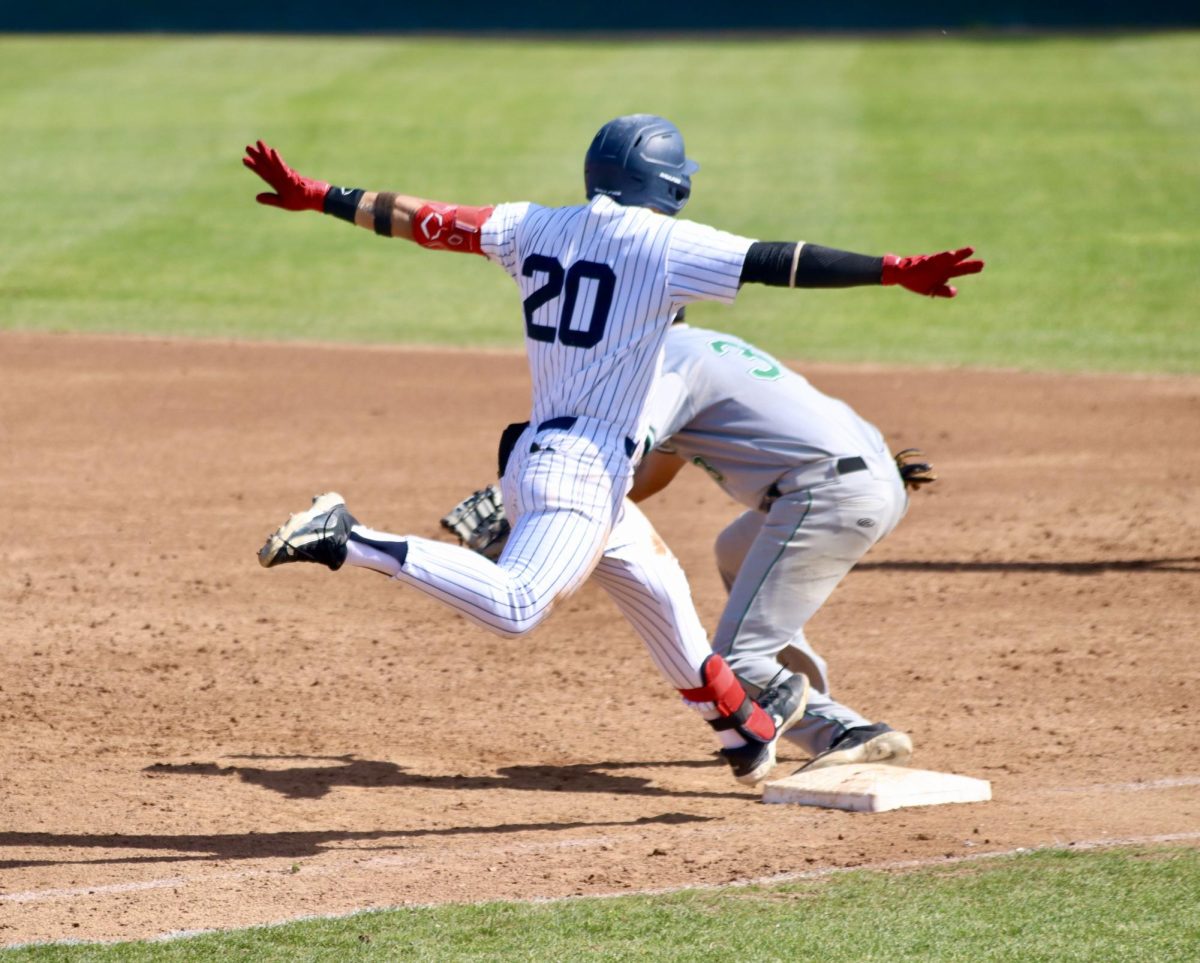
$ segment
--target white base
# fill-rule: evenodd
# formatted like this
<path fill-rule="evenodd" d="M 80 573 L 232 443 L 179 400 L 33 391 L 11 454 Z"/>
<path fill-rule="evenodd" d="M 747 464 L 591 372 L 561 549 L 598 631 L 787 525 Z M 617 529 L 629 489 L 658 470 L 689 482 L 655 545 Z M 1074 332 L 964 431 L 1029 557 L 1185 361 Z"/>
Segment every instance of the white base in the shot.
<path fill-rule="evenodd" d="M 879 812 L 914 806 L 986 801 L 991 799 L 991 782 L 970 777 L 926 770 L 871 763 L 828 767 L 810 772 L 802 772 L 763 784 L 763 803 L 788 803 L 862 812 Z"/>

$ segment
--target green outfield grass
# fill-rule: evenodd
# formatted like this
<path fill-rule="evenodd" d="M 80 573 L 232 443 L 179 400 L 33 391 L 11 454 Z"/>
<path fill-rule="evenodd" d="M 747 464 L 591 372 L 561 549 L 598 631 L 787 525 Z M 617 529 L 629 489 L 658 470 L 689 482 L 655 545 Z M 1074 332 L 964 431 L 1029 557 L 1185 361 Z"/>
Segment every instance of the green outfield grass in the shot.
<path fill-rule="evenodd" d="M 669 896 L 584 899 L 545 904 L 490 904 L 376 912 L 155 943 L 29 947 L 9 952 L 5 960 L 118 962 L 201 960 L 276 961 L 402 960 L 407 961 L 560 961 L 590 959 L 612 961 L 810 961 L 858 963 L 1036 961 L 1191 962 L 1200 943 L 1200 853 L 1194 850 L 1086 853 L 1045 852 L 908 873 L 853 872 L 779 886 L 690 891 Z"/>
<path fill-rule="evenodd" d="M 1200 365 L 1200 33 L 1076 38 L 805 39 L 603 43 L 476 40 L 0 37 L 0 224 L 0 328 L 517 346 L 521 327 L 516 287 L 483 259 L 432 254 L 313 215 L 291 215 L 255 206 L 256 179 L 239 165 L 243 145 L 261 135 L 305 173 L 334 181 L 474 203 L 524 199 L 563 204 L 580 199 L 582 154 L 598 125 L 615 114 L 645 109 L 675 118 L 701 164 L 688 216 L 767 240 L 802 238 L 860 251 L 912 253 L 972 242 L 989 263 L 956 302 L 933 302 L 891 289 L 801 293 L 751 288 L 733 309 L 705 305 L 695 320 L 738 330 L 789 358 L 1196 372 Z"/>

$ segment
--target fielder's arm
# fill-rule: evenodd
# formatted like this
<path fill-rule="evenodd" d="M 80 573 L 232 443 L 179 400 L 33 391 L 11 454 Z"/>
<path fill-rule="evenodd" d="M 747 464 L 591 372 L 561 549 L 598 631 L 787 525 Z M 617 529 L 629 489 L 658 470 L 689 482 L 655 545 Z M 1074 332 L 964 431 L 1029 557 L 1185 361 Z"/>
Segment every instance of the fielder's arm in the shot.
<path fill-rule="evenodd" d="M 493 207 L 471 207 L 452 205 L 403 194 L 341 187 L 304 177 L 288 166 L 275 149 L 260 140 L 253 146 L 247 146 L 243 163 L 273 189 L 255 196 L 259 203 L 292 211 L 312 210 L 332 215 L 383 236 L 410 240 L 424 247 L 481 254 L 480 229 L 492 212 Z"/>
<path fill-rule="evenodd" d="M 684 466 L 685 461 L 676 454 L 651 449 L 642 460 L 635 471 L 632 487 L 627 497 L 636 502 L 640 502 L 662 490 L 670 483 Z"/>

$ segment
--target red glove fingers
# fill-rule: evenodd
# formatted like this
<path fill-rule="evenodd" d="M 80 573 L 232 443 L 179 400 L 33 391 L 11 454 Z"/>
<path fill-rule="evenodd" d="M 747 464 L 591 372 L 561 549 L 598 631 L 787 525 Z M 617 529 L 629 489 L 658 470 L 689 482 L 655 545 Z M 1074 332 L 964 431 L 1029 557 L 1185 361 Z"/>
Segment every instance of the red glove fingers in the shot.
<path fill-rule="evenodd" d="M 257 194 L 256 199 L 259 203 L 292 211 L 301 211 L 305 210 L 322 211 L 324 198 L 330 187 L 328 183 L 303 177 L 289 167 L 275 150 L 260 140 L 253 146 L 247 146 L 243 164 L 263 179 L 274 191 Z"/>
<path fill-rule="evenodd" d="M 915 293 L 937 297 L 955 297 L 958 289 L 946 283 L 949 279 L 981 272 L 985 263 L 981 260 L 966 260 L 974 251 L 970 246 L 953 251 L 946 251 L 931 255 L 921 255 L 902 257 L 890 254 L 885 256 L 881 280 L 882 285 L 900 285 Z"/>

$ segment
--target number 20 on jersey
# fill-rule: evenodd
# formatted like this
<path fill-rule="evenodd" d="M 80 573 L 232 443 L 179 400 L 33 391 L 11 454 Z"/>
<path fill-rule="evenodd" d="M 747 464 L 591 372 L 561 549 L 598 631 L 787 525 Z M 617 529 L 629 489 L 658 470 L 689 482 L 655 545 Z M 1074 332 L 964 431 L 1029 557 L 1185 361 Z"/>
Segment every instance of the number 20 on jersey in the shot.
<path fill-rule="evenodd" d="M 557 259 L 536 253 L 526 258 L 522 265 L 522 276 L 529 278 L 545 277 L 544 282 L 527 296 L 523 302 L 526 332 L 529 339 L 549 343 L 557 341 L 568 347 L 593 348 L 604 336 L 617 278 L 611 267 L 602 263 L 584 260 L 578 261 L 565 270 Z M 582 283 L 586 280 L 594 283 L 594 296 L 590 315 L 585 326 L 575 327 L 571 325 Z M 538 309 L 556 300 L 560 301 L 558 325 L 536 323 L 533 316 Z"/>

